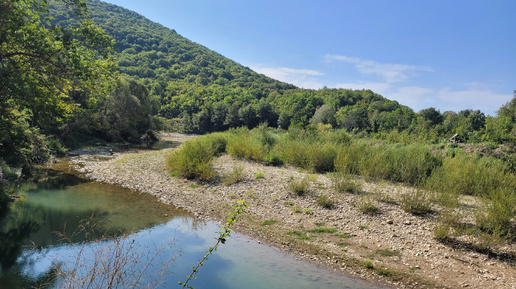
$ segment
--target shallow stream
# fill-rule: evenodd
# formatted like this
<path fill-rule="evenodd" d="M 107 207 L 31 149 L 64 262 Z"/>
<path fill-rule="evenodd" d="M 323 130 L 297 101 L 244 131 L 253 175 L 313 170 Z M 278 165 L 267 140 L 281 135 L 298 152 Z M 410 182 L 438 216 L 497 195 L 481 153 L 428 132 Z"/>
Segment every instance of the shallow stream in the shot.
<path fill-rule="evenodd" d="M 77 269 L 77 276 L 91 274 L 87 269 L 93 264 L 116 267 L 121 266 L 112 260 L 124 260 L 127 267 L 123 267 L 125 285 L 118 288 L 124 288 L 137 278 L 141 284 L 157 283 L 157 288 L 181 288 L 177 281 L 184 281 L 209 247 L 214 245 L 220 228 L 216 223 L 199 221 L 186 212 L 158 202 L 154 197 L 115 186 L 85 180 L 56 166 L 48 171 L 47 180 L 24 190 L 24 197 L 13 204 L 10 211 L 0 222 L 0 288 L 14 289 L 35 287 L 57 288 L 64 284 L 62 279 L 51 278 L 54 264 L 65 270 Z M 246 288 L 251 289 L 270 288 L 383 288 L 363 281 L 330 271 L 305 261 L 300 260 L 239 234 L 234 234 L 211 256 L 200 270 L 197 278 L 188 284 L 196 288 Z M 76 228 L 87 228 L 86 233 Z M 125 234 L 123 240 L 116 237 Z"/>

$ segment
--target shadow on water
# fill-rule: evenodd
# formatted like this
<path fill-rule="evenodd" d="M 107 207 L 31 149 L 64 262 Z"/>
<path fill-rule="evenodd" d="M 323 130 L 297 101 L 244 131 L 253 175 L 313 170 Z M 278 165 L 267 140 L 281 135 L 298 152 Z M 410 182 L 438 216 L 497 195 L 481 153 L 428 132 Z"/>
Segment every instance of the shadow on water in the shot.
<path fill-rule="evenodd" d="M 163 204 L 150 195 L 142 195 L 116 186 L 87 181 L 76 176 L 71 172 L 64 172 L 50 168 L 44 170 L 44 177 L 42 182 L 20 186 L 22 198 L 13 203 L 0 221 L 0 288 L 27 288 L 33 286 L 33 282 L 47 280 L 49 272 L 44 272 L 35 276 L 28 276 L 24 273 L 34 261 L 27 257 L 32 252 L 41 252 L 51 248 L 83 243 L 86 238 L 85 231 L 77 231 L 77 228 L 91 227 L 88 233 L 88 241 L 103 240 L 111 236 L 134 233 L 146 228 L 150 228 L 178 216 L 187 215 L 185 212 Z M 64 234 L 69 238 L 65 241 L 59 233 Z"/>

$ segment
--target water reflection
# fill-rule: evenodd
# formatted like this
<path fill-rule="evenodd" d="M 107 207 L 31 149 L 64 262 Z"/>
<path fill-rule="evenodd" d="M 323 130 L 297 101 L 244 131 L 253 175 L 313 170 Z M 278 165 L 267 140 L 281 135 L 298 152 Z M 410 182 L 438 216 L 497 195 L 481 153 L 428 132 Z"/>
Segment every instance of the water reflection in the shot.
<path fill-rule="evenodd" d="M 46 182 L 33 187 L 24 193 L 25 198 L 14 203 L 8 215 L 0 223 L 0 289 L 7 288 L 12 289 L 38 287 L 44 284 L 51 288 L 61 285 L 52 278 L 56 272 L 52 266 L 55 262 L 65 269 L 80 264 L 79 274 L 89 274 L 87 270 L 103 256 L 117 256 L 103 259 L 107 267 L 124 260 L 119 253 L 128 252 L 135 265 L 124 271 L 139 276 L 141 284 L 149 284 L 158 280 L 162 282 L 158 288 L 180 288 L 177 284 L 178 279 L 184 281 L 208 248 L 214 244 L 218 235 L 219 225 L 211 222 L 202 222 L 184 212 L 162 204 L 151 196 L 134 192 L 114 186 L 92 182 L 87 182 L 69 173 L 50 170 Z M 241 235 L 233 234 L 226 244 L 215 253 L 201 269 L 199 277 L 190 284 L 196 288 L 224 289 L 239 288 L 259 289 L 280 288 L 310 289 L 315 288 L 381 288 L 361 281 L 334 273 L 309 263 L 303 262 Z M 86 236 L 84 231 L 75 232 L 76 228 L 92 227 L 95 222 L 85 224 L 93 216 L 103 224 L 87 231 L 92 234 Z M 65 232 L 70 238 L 65 241 L 54 232 Z M 116 238 L 120 234 L 126 234 L 127 238 L 123 239 Z M 153 264 L 147 267 L 142 264 Z"/>
<path fill-rule="evenodd" d="M 71 174 L 49 169 L 44 182 L 24 187 L 26 191 L 22 192 L 23 198 L 14 203 L 7 214 L 0 222 L 0 288 L 26 288 L 42 280 L 47 280 L 51 273 L 46 271 L 40 272 L 36 275 L 28 276 L 23 272 L 37 261 L 29 257 L 29 252 L 33 253 L 62 245 L 79 244 L 87 238 L 84 230 L 77 231 L 77 228 L 85 228 L 86 223 L 89 227 L 88 240 L 93 242 L 110 236 L 133 233 L 162 223 L 174 217 L 186 213 L 160 203 L 151 196 L 138 194 L 115 186 L 86 181 Z M 95 221 L 88 223 L 84 220 L 92 220 L 93 216 Z"/>

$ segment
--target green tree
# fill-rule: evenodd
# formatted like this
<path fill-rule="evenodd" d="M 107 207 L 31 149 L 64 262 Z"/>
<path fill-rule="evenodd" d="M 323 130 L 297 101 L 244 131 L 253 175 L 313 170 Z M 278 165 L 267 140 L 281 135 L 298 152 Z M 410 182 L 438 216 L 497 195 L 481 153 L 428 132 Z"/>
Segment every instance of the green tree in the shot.
<path fill-rule="evenodd" d="M 443 121 L 443 117 L 439 111 L 439 110 L 436 109 L 432 107 L 430 108 L 424 109 L 419 112 L 419 115 L 423 118 L 424 122 L 430 126 L 434 126 L 442 123 Z"/>
<path fill-rule="evenodd" d="M 66 0 L 59 4 L 67 7 L 70 15 L 74 18 L 74 23 L 57 25 L 48 14 L 49 1 L 41 0 L 0 0 L 0 136 L 0 159 L 8 162 L 9 165 L 28 167 L 40 159 L 37 155 L 43 147 L 40 143 L 42 131 L 54 128 L 65 122 L 67 118 L 77 111 L 94 107 L 96 102 L 95 96 L 102 93 L 103 84 L 113 66 L 111 61 L 112 39 L 91 21 L 84 0 Z"/>

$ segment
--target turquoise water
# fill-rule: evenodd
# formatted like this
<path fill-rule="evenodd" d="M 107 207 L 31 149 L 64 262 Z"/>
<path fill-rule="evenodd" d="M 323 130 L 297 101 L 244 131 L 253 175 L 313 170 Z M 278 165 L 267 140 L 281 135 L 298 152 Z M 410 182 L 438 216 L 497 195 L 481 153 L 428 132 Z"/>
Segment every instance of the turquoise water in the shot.
<path fill-rule="evenodd" d="M 44 284 L 49 288 L 64 286 L 63 279 L 53 278 L 53 264 L 59 264 L 63 270 L 77 269 L 76 285 L 83 275 L 90 275 L 94 262 L 101 267 L 121 268 L 123 283 L 118 288 L 126 288 L 138 279 L 139 288 L 147 288 L 148 283 L 160 288 L 181 288 L 177 281 L 184 281 L 209 247 L 215 244 L 220 226 L 214 223 L 199 221 L 183 211 L 161 204 L 151 196 L 109 185 L 85 181 L 73 175 L 49 170 L 49 179 L 23 194 L 25 198 L 16 202 L 7 216 L 0 222 L 0 288 L 27 288 Z M 296 259 L 235 232 L 208 260 L 200 270 L 197 278 L 188 283 L 196 288 L 297 288 L 382 288 L 362 281 L 332 272 L 307 262 Z M 82 226 L 90 229 L 87 234 L 75 229 Z M 98 283 L 96 287 L 105 288 L 105 284 Z"/>

